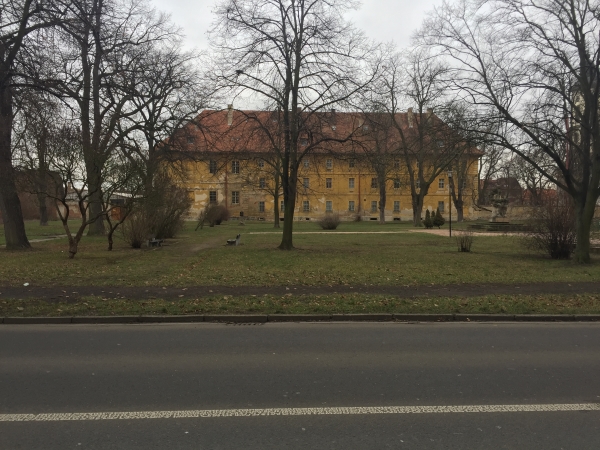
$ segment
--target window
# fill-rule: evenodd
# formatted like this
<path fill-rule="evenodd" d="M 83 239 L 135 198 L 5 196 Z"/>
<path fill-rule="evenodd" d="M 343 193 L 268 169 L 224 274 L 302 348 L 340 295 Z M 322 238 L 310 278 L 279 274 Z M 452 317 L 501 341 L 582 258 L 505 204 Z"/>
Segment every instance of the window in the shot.
<path fill-rule="evenodd" d="M 416 189 L 420 189 L 420 179 L 417 179 L 416 182 Z"/>
<path fill-rule="evenodd" d="M 264 189 L 266 186 L 266 179 L 264 178 L 260 178 L 259 181 L 259 187 L 260 189 Z"/>
<path fill-rule="evenodd" d="M 260 159 L 259 159 L 257 164 L 259 168 L 264 168 L 265 164 L 264 160 Z"/>
<path fill-rule="evenodd" d="M 235 174 L 239 174 L 239 161 L 232 161 L 232 173 Z"/>
<path fill-rule="evenodd" d="M 332 178 L 326 178 L 326 188 L 331 189 L 332 187 Z"/>
<path fill-rule="evenodd" d="M 393 165 L 394 169 L 399 169 L 400 167 L 400 162 L 398 160 L 394 160 L 394 161 Z"/>
<path fill-rule="evenodd" d="M 441 178 L 440 178 L 438 182 L 438 185 L 439 189 L 444 189 L 445 187 L 445 179 Z"/>
<path fill-rule="evenodd" d="M 349 189 L 354 189 L 355 185 L 355 178 L 349 178 Z"/>
<path fill-rule="evenodd" d="M 240 197 L 239 196 L 239 191 L 232 191 L 232 202 L 230 203 L 235 204 L 239 204 Z"/>
<path fill-rule="evenodd" d="M 326 162 L 326 168 L 329 170 L 331 170 L 333 166 L 333 160 L 331 159 L 327 159 Z"/>
<path fill-rule="evenodd" d="M 303 187 L 308 189 L 309 187 L 309 178 L 303 178 Z"/>
<path fill-rule="evenodd" d="M 217 191 L 209 191 L 209 202 L 212 204 L 216 204 L 217 202 Z"/>
<path fill-rule="evenodd" d="M 369 131 L 369 125 L 365 124 L 362 127 L 363 131 Z"/>
<path fill-rule="evenodd" d="M 400 180 L 398 179 L 394 179 L 394 189 L 400 189 Z"/>
<path fill-rule="evenodd" d="M 442 140 L 438 140 L 437 142 L 437 146 L 440 147 L 444 147 L 444 141 Z"/>
<path fill-rule="evenodd" d="M 393 206 L 393 211 L 396 212 L 400 212 L 400 201 L 394 201 Z"/>
<path fill-rule="evenodd" d="M 309 201 L 305 201 L 307 200 L 303 201 L 303 212 L 309 212 L 310 210 Z"/>
<path fill-rule="evenodd" d="M 349 160 L 349 168 L 354 168 L 355 166 L 355 160 L 351 159 L 353 160 Z"/>
<path fill-rule="evenodd" d="M 332 206 L 332 201 L 326 201 L 326 212 L 331 212 L 333 211 Z"/>
<path fill-rule="evenodd" d="M 371 181 L 371 187 L 372 189 L 376 189 L 378 187 L 377 178 L 372 178 Z"/>
<path fill-rule="evenodd" d="M 355 202 L 353 201 L 349 201 L 348 208 L 348 209 L 350 212 L 354 212 L 355 210 Z"/>
<path fill-rule="evenodd" d="M 217 162 L 214 160 L 210 160 L 209 163 L 209 173 L 214 174 L 218 173 L 217 172 Z"/>
<path fill-rule="evenodd" d="M 372 213 L 376 213 L 378 208 L 377 207 L 377 201 L 371 201 L 371 211 Z"/>
<path fill-rule="evenodd" d="M 284 201 L 282 200 L 280 203 L 280 211 L 284 211 L 285 209 Z"/>
<path fill-rule="evenodd" d="M 300 145 L 303 146 L 307 146 L 308 144 L 308 140 L 306 139 L 300 139 Z"/>
<path fill-rule="evenodd" d="M 264 213 L 265 211 L 265 203 L 264 201 L 260 201 L 258 202 L 259 208 L 259 212 L 260 212 Z"/>
<path fill-rule="evenodd" d="M 193 136 L 188 136 L 187 139 L 187 143 L 189 144 L 193 144 L 195 140 Z"/>
<path fill-rule="evenodd" d="M 444 201 L 439 201 L 438 204 L 438 208 L 441 213 L 443 213 L 445 209 L 444 206 Z"/>
<path fill-rule="evenodd" d="M 303 165 L 305 168 L 309 168 L 310 164 L 308 159 L 304 159 L 303 161 Z"/>

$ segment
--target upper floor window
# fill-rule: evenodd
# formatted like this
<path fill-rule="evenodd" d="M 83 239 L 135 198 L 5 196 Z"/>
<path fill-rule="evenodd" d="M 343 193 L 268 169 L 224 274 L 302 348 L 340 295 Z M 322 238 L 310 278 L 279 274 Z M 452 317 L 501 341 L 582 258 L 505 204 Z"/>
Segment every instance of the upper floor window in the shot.
<path fill-rule="evenodd" d="M 303 178 L 303 187 L 305 188 L 309 188 L 309 178 Z"/>
<path fill-rule="evenodd" d="M 210 160 L 209 163 L 209 173 L 214 174 L 218 173 L 217 172 L 217 162 L 214 160 Z"/>
<path fill-rule="evenodd" d="M 371 187 L 372 189 L 376 189 L 378 187 L 377 178 L 372 178 L 371 181 Z"/>
<path fill-rule="evenodd" d="M 259 159 L 257 164 L 259 168 L 264 168 L 265 164 L 264 160 L 260 159 Z"/>
<path fill-rule="evenodd" d="M 305 168 L 309 168 L 310 164 L 308 159 L 304 159 L 303 162 L 304 169 Z"/>
<path fill-rule="evenodd" d="M 331 189 L 332 187 L 332 178 L 326 178 L 326 187 L 327 189 Z"/>
<path fill-rule="evenodd" d="M 438 185 L 439 189 L 444 189 L 445 187 L 445 179 L 441 178 L 440 178 L 438 182 Z"/>
<path fill-rule="evenodd" d="M 394 169 L 399 169 L 400 167 L 400 161 L 396 160 L 394 160 L 393 165 Z"/>
<path fill-rule="evenodd" d="M 326 162 L 326 168 L 329 170 L 333 168 L 333 160 L 331 159 L 327 159 Z"/>
<path fill-rule="evenodd" d="M 264 189 L 266 186 L 266 179 L 264 178 L 260 178 L 259 181 L 259 188 Z"/>
<path fill-rule="evenodd" d="M 235 174 L 239 174 L 240 168 L 240 166 L 239 161 L 232 161 L 232 173 Z"/>
<path fill-rule="evenodd" d="M 398 179 L 394 179 L 394 189 L 399 189 L 400 187 L 400 180 Z"/>
<path fill-rule="evenodd" d="M 349 161 L 349 168 L 354 168 L 355 166 L 355 161 L 356 160 L 352 159 L 350 160 Z"/>
<path fill-rule="evenodd" d="M 349 184 L 348 182 L 349 186 L 349 189 L 354 189 L 355 187 L 355 178 L 349 178 Z"/>
<path fill-rule="evenodd" d="M 187 139 L 187 143 L 189 144 L 193 144 L 195 140 L 193 136 L 188 136 Z"/>

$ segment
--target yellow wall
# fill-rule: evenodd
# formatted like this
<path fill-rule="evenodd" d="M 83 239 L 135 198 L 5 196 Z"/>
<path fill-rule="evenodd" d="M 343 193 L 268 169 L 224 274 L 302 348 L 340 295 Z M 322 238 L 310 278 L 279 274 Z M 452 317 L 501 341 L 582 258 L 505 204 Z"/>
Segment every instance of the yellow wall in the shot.
<path fill-rule="evenodd" d="M 301 164 L 299 175 L 295 216 L 297 220 L 318 219 L 325 215 L 327 202 L 331 202 L 333 213 L 337 213 L 345 220 L 353 220 L 359 213 L 364 221 L 379 217 L 379 211 L 371 212 L 372 201 L 379 202 L 379 190 L 371 187 L 371 181 L 376 175 L 365 163 L 355 162 L 351 168 L 349 161 L 321 155 L 312 155 L 307 158 L 308 168 Z M 217 192 L 217 203 L 226 205 L 232 218 L 239 218 L 242 211 L 245 218 L 269 221 L 273 219 L 274 202 L 272 194 L 266 189 L 259 189 L 260 178 L 264 178 L 268 188 L 272 187 L 273 181 L 268 164 L 261 168 L 255 159 L 250 160 L 236 159 L 230 156 L 215 159 L 218 169 L 216 174 L 209 173 L 209 161 L 196 161 L 187 163 L 187 179 L 185 186 L 194 202 L 189 216 L 196 218 L 209 201 L 209 191 Z M 386 220 L 412 221 L 412 209 L 409 184 L 400 168 L 397 173 L 391 168 L 387 185 L 387 198 L 385 212 Z M 444 216 L 448 217 L 448 178 L 445 171 L 431 186 L 424 202 L 424 209 L 435 211 L 439 202 L 444 202 L 445 209 Z M 464 214 L 467 219 L 472 215 L 473 191 L 477 186 L 477 160 L 473 157 L 468 168 L 467 187 L 464 192 Z M 239 175 L 232 172 L 232 161 L 239 161 Z M 232 203 L 232 192 L 239 192 L 239 204 Z M 399 189 L 394 189 L 394 182 L 391 178 L 398 178 L 401 184 Z M 303 188 L 303 178 L 309 178 L 309 188 Z M 305 212 L 303 208 L 303 201 L 309 201 L 309 211 Z M 394 211 L 394 201 L 400 201 L 400 211 Z M 444 178 L 444 188 L 439 188 L 439 178 Z M 354 201 L 354 211 L 349 211 L 349 201 Z M 349 187 L 349 178 L 354 178 L 354 188 Z M 264 212 L 260 212 L 260 202 L 264 202 Z M 327 160 L 331 160 L 333 167 L 327 168 Z M 327 178 L 331 178 L 331 188 L 327 187 Z M 452 212 L 455 218 L 456 211 L 454 206 Z"/>

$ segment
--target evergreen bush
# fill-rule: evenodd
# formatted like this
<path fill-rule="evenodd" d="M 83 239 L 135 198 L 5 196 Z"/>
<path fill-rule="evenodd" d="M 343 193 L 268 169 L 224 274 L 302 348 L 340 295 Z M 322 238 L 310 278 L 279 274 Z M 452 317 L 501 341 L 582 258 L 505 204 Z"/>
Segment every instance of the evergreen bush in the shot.
<path fill-rule="evenodd" d="M 433 228 L 434 225 L 431 216 L 430 212 L 427 208 L 425 219 L 423 223 L 426 228 L 429 229 Z"/>
<path fill-rule="evenodd" d="M 433 225 L 438 227 L 439 228 L 445 224 L 445 220 L 441 214 L 439 207 L 436 211 L 435 215 L 433 218 Z"/>

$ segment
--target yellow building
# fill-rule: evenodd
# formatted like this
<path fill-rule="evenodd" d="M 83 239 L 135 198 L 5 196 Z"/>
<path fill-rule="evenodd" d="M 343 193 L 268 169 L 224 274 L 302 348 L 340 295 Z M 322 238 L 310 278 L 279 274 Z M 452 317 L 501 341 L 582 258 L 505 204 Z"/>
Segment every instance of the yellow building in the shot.
<path fill-rule="evenodd" d="M 211 112 L 209 119 L 187 130 L 185 137 L 185 186 L 193 200 L 190 216 L 195 218 L 210 203 L 223 205 L 229 210 L 231 218 L 272 221 L 274 217 L 275 187 L 274 167 L 278 160 L 250 130 L 246 112 L 230 111 Z M 349 143 L 336 147 L 335 151 L 316 151 L 302 158 L 299 168 L 295 220 L 317 220 L 329 213 L 337 213 L 342 220 L 379 220 L 380 192 L 377 174 L 373 170 L 372 157 L 357 151 Z M 412 221 L 413 217 L 410 184 L 404 162 L 400 155 L 389 155 L 389 167 L 385 173 L 386 192 L 385 221 Z M 460 187 L 464 200 L 464 217 L 468 219 L 473 212 L 472 207 L 478 181 L 478 151 L 461 156 L 462 164 L 454 165 L 454 180 Z M 423 217 L 426 209 L 434 212 L 438 207 L 444 216 L 448 217 L 449 191 L 448 173 L 445 168 L 433 181 L 424 200 Z M 283 195 L 279 195 L 280 214 L 283 218 Z M 453 206 L 452 214 L 455 219 L 456 210 Z"/>

